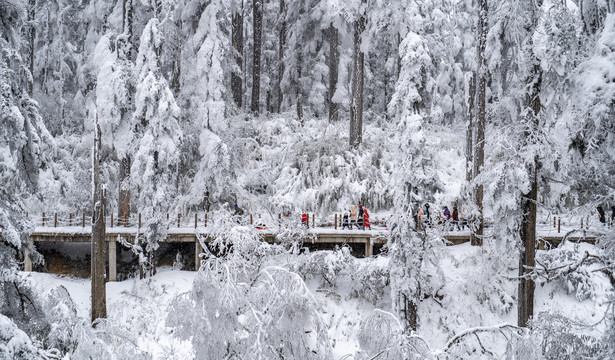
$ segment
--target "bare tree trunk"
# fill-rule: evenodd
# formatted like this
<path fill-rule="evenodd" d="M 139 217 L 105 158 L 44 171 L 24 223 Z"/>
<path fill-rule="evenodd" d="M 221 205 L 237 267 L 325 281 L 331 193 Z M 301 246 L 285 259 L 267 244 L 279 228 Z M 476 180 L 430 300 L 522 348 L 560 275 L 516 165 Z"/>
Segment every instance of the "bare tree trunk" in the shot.
<path fill-rule="evenodd" d="M 303 98 L 303 94 L 301 85 L 301 81 L 299 81 L 296 88 L 296 108 L 297 118 L 303 126 L 303 104 L 302 102 Z M 302 57 L 298 56 L 296 64 L 297 78 L 300 80 L 302 76 Z"/>
<path fill-rule="evenodd" d="M 478 39 L 478 52 L 477 61 L 478 65 L 477 74 L 477 122 L 476 145 L 474 157 L 474 165 L 473 174 L 475 178 L 481 174 L 484 163 L 484 153 L 486 110 L 486 93 L 487 69 L 485 53 L 488 28 L 488 13 L 487 0 L 479 0 L 479 4 Z M 477 246 L 482 246 L 483 240 L 484 225 L 483 202 L 483 185 L 479 183 L 475 188 L 474 199 L 479 212 L 477 229 L 471 233 L 471 244 Z"/>
<path fill-rule="evenodd" d="M 255 115 L 259 115 L 260 88 L 261 68 L 262 31 L 263 0 L 254 0 L 253 7 L 253 66 L 252 97 L 251 110 Z"/>
<path fill-rule="evenodd" d="M 352 88 L 350 112 L 350 147 L 357 147 L 362 141 L 362 128 L 363 106 L 364 65 L 364 55 L 361 49 L 361 38 L 362 34 L 365 29 L 366 21 L 364 15 L 362 15 L 354 22 L 354 42 L 353 65 L 353 71 Z M 361 0 L 364 4 L 366 0 Z"/>
<path fill-rule="evenodd" d="M 234 61 L 239 71 L 233 71 L 231 75 L 231 87 L 234 101 L 238 108 L 242 109 L 243 89 L 243 82 L 242 78 L 243 68 L 243 2 L 241 11 L 232 15 L 232 43 L 234 51 Z"/>
<path fill-rule="evenodd" d="M 36 0 L 29 0 L 28 7 L 28 37 L 27 35 L 28 43 L 28 68 L 30 72 L 31 80 L 28 81 L 27 86 L 27 91 L 29 96 L 33 97 L 34 66 L 35 47 L 35 43 L 36 29 L 34 25 L 35 15 Z"/>
<path fill-rule="evenodd" d="M 101 140 L 101 133 L 97 116 L 96 121 L 94 149 L 92 153 L 93 157 L 93 180 L 94 184 L 93 193 L 93 207 L 92 230 L 91 255 L 91 319 L 93 324 L 98 318 L 106 318 L 106 305 L 105 270 L 105 248 L 106 244 L 105 239 L 106 232 L 105 225 L 105 196 L 103 188 L 100 183 L 100 174 Z"/>
<path fill-rule="evenodd" d="M 333 101 L 333 97 L 337 88 L 339 61 L 339 33 L 338 29 L 334 27 L 331 22 L 328 32 L 330 49 L 329 50 L 329 85 L 328 94 L 329 116 L 329 121 L 333 122 L 337 121 L 339 117 L 338 114 L 339 105 Z"/>
<path fill-rule="evenodd" d="M 127 153 L 120 161 L 118 211 L 118 223 L 124 219 L 128 219 L 130 212 L 130 177 L 131 157 Z M 123 45 L 123 52 L 121 52 L 124 61 L 132 62 L 133 18 L 133 0 L 124 0 L 123 5 L 123 34 L 125 38 Z M 128 108 L 121 109 L 122 115 L 123 120 L 126 114 L 132 113 L 133 96 L 132 92 L 134 89 L 131 85 L 127 92 L 128 96 Z"/>
<path fill-rule="evenodd" d="M 286 9 L 284 0 L 280 0 L 280 14 L 281 22 L 279 36 L 279 51 L 278 74 L 276 86 L 277 97 L 276 112 L 279 113 L 281 112 L 281 107 L 283 100 L 283 92 L 282 94 L 281 84 L 285 69 L 284 64 L 284 59 L 285 51 L 287 26 L 286 19 Z"/>
<path fill-rule="evenodd" d="M 130 177 L 131 159 L 130 155 L 126 155 L 121 161 L 120 166 L 119 181 L 119 192 L 118 211 L 118 215 L 117 220 L 118 224 L 127 225 L 127 224 L 120 223 L 125 219 L 129 219 L 130 215 Z"/>
<path fill-rule="evenodd" d="M 528 327 L 528 321 L 533 315 L 535 283 L 528 275 L 535 266 L 536 232 L 537 207 L 539 159 L 536 153 L 532 163 L 526 166 L 530 181 L 530 191 L 522 195 L 520 235 L 522 246 L 520 250 L 519 273 L 520 278 L 518 290 L 518 326 Z M 532 50 L 532 46 L 527 46 L 530 52 L 526 58 L 533 60 L 531 71 L 526 81 L 529 92 L 526 95 L 525 104 L 528 109 L 528 122 L 524 132 L 524 144 L 531 147 L 535 142 L 535 134 L 539 129 L 540 124 L 539 119 L 541 107 L 540 94 L 542 82 L 542 72 L 539 61 Z M 526 26 L 527 35 L 530 39 L 530 43 L 537 20 L 535 14 L 535 10 L 532 4 L 531 13 L 532 22 Z M 542 2 L 540 1 L 535 5 L 540 7 Z"/>
<path fill-rule="evenodd" d="M 468 89 L 468 118 L 466 130 L 466 181 L 469 182 L 473 180 L 473 172 L 472 174 L 473 166 L 473 133 L 474 121 L 473 123 L 475 101 L 476 89 L 476 80 L 474 74 L 472 74 L 469 80 Z"/>

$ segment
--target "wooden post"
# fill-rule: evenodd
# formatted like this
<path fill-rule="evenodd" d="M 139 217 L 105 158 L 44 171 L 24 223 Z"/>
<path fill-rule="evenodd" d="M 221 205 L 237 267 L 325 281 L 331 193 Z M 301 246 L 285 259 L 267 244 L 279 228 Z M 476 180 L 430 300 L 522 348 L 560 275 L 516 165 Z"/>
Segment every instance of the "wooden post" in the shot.
<path fill-rule="evenodd" d="M 128 214 L 124 214 L 124 227 L 127 227 L 128 222 L 127 215 Z"/>
<path fill-rule="evenodd" d="M 312 228 L 315 228 L 315 214 L 313 214 L 312 219 Z"/>
<path fill-rule="evenodd" d="M 198 271 L 200 268 L 200 256 L 199 256 L 203 251 L 203 249 L 198 239 L 196 239 L 195 244 L 195 271 Z"/>
<path fill-rule="evenodd" d="M 70 213 L 69 216 L 69 226 L 72 226 L 72 213 Z"/>
<path fill-rule="evenodd" d="M 45 224 L 45 214 L 43 211 L 42 216 L 42 225 L 44 228 Z"/>
<path fill-rule="evenodd" d="M 555 229 L 556 225 L 556 216 L 554 216 L 553 219 L 553 226 Z"/>
<path fill-rule="evenodd" d="M 111 213 L 110 217 L 111 215 L 111 218 L 110 227 L 113 228 L 113 222 L 114 218 L 113 217 L 113 213 Z"/>
<path fill-rule="evenodd" d="M 178 212 L 178 226 L 176 227 L 180 228 L 181 220 L 181 216 Z"/>
<path fill-rule="evenodd" d="M 251 213 L 250 215 L 250 225 L 254 224 L 253 223 L 253 217 Z"/>
<path fill-rule="evenodd" d="M 142 220 L 141 213 L 139 213 L 138 216 L 139 217 L 138 222 L 138 228 L 140 229 L 142 224 Z"/>
<path fill-rule="evenodd" d="M 58 228 L 57 227 L 57 213 L 54 213 L 54 227 Z"/>
<path fill-rule="evenodd" d="M 197 219 L 197 213 L 195 213 L 194 218 L 194 227 L 196 230 L 197 226 L 198 217 Z"/>
<path fill-rule="evenodd" d="M 278 214 L 278 226 L 281 226 L 281 214 Z"/>
<path fill-rule="evenodd" d="M 373 246 L 371 242 L 371 238 L 367 238 L 366 242 L 365 243 L 365 257 L 367 258 L 372 256 L 373 254 Z"/>
<path fill-rule="evenodd" d="M 335 230 L 337 230 L 337 224 L 338 216 L 336 212 L 335 216 L 334 225 Z"/>
<path fill-rule="evenodd" d="M 306 213 L 306 227 L 308 230 L 310 226 L 309 225 L 309 214 Z M 303 218 L 302 219 L 303 221 Z"/>
<path fill-rule="evenodd" d="M 205 221 L 204 226 L 207 227 L 208 217 L 208 213 L 205 213 Z"/>
<path fill-rule="evenodd" d="M 29 215 L 27 211 L 26 214 L 26 218 L 29 218 Z"/>
<path fill-rule="evenodd" d="M 559 218 L 558 221 L 558 234 L 560 233 L 561 227 L 561 218 Z"/>
<path fill-rule="evenodd" d="M 108 242 L 108 246 L 109 244 L 108 251 L 109 275 L 109 281 L 113 282 L 117 281 L 117 262 L 116 243 L 115 239 L 112 240 Z"/>
<path fill-rule="evenodd" d="M 32 263 L 29 254 L 29 250 L 25 249 L 24 252 L 24 271 L 27 272 L 32 272 Z"/>
<path fill-rule="evenodd" d="M 85 213 L 83 213 L 82 216 L 82 227 L 85 227 Z"/>

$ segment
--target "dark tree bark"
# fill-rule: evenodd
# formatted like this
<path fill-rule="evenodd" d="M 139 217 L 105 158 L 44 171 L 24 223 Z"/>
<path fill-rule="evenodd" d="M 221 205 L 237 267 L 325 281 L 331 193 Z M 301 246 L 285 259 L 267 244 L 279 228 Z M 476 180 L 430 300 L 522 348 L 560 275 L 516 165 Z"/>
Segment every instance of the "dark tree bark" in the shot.
<path fill-rule="evenodd" d="M 123 0 L 123 33 L 126 37 L 125 56 L 126 60 L 132 61 L 133 27 L 133 5 L 132 0 Z"/>
<path fill-rule="evenodd" d="M 521 202 L 521 214 L 520 237 L 522 244 L 520 251 L 519 268 L 519 274 L 520 278 L 518 290 L 518 326 L 527 327 L 529 319 L 533 316 L 535 282 L 528 276 L 535 266 L 537 206 L 539 159 L 536 153 L 532 163 L 526 165 L 530 181 L 530 191 L 522 195 Z M 532 37 L 537 21 L 534 5 L 530 5 L 531 21 L 526 27 L 526 32 L 531 45 L 526 47 L 530 51 L 525 58 L 532 59 L 531 70 L 526 80 L 528 92 L 526 94 L 524 104 L 528 110 L 527 121 L 524 132 L 524 147 L 533 145 L 536 140 L 535 132 L 539 131 L 540 121 L 540 112 L 541 108 L 540 93 L 542 82 L 542 71 L 539 60 L 532 50 Z M 539 9 L 543 1 L 537 1 L 536 5 Z"/>
<path fill-rule="evenodd" d="M 281 107 L 283 100 L 283 94 L 281 88 L 281 84 L 285 68 L 284 65 L 284 60 L 286 41 L 287 24 L 286 21 L 286 8 L 284 0 L 280 0 L 280 16 L 281 22 L 279 36 L 278 71 L 278 75 L 276 85 L 277 99 L 276 110 L 277 114 L 281 112 Z"/>
<path fill-rule="evenodd" d="M 252 97 L 251 110 L 255 115 L 259 115 L 260 88 L 261 68 L 262 33 L 263 7 L 263 0 L 254 0 L 253 7 L 253 60 Z"/>
<path fill-rule="evenodd" d="M 466 131 L 466 181 L 470 183 L 473 179 L 473 144 L 474 110 L 476 90 L 476 80 L 474 74 L 472 74 L 468 86 L 468 117 Z"/>
<path fill-rule="evenodd" d="M 350 113 L 350 147 L 357 147 L 362 141 L 363 100 L 364 72 L 364 54 L 361 50 L 361 38 L 366 25 L 366 20 L 364 15 L 362 15 L 354 22 L 354 41 L 353 64 L 353 74 Z M 366 0 L 361 0 L 364 4 Z"/>
<path fill-rule="evenodd" d="M 243 90 L 243 81 L 242 77 L 243 69 L 243 15 L 243 3 L 240 11 L 232 15 L 232 43 L 234 51 L 234 59 L 237 70 L 233 71 L 231 75 L 231 85 L 234 102 L 238 108 L 242 108 Z"/>
<path fill-rule="evenodd" d="M 488 11 L 487 0 L 479 0 L 478 40 L 477 63 L 478 63 L 477 76 L 477 96 L 476 100 L 477 112 L 476 145 L 473 160 L 473 176 L 475 177 L 481 174 L 484 163 L 484 152 L 486 112 L 486 93 L 487 69 L 485 53 L 488 28 Z M 483 240 L 484 223 L 483 208 L 483 184 L 478 184 L 474 191 L 474 200 L 479 212 L 478 217 L 478 225 L 475 231 L 471 232 L 471 244 L 477 246 L 482 246 Z"/>
<path fill-rule="evenodd" d="M 34 65 L 35 43 L 36 30 L 34 25 L 36 6 L 36 0 L 29 0 L 28 7 L 28 32 L 27 36 L 28 44 L 28 68 L 30 72 L 31 80 L 28 81 L 27 86 L 27 91 L 29 96 L 33 98 Z"/>
<path fill-rule="evenodd" d="M 130 209 L 130 177 L 131 157 L 127 154 L 120 160 L 118 213 L 118 224 L 125 219 L 129 219 Z M 123 34 L 124 38 L 121 44 L 122 48 L 118 53 L 123 61 L 128 62 L 132 62 L 133 34 L 133 5 L 132 0 L 124 0 L 123 5 Z M 129 85 L 128 98 L 128 108 L 121 110 L 123 119 L 132 112 L 133 96 L 132 92 L 134 89 Z"/>
<path fill-rule="evenodd" d="M 328 30 L 329 44 L 329 85 L 328 94 L 329 116 L 329 121 L 334 122 L 338 120 L 338 114 L 339 104 L 333 102 L 333 97 L 337 88 L 339 61 L 339 30 L 331 24 Z"/>
<path fill-rule="evenodd" d="M 97 117 L 96 121 L 95 136 L 93 155 L 93 180 L 94 184 L 93 193 L 93 207 L 92 230 L 91 255 L 91 320 L 93 324 L 98 318 L 107 318 L 106 305 L 105 270 L 105 248 L 106 244 L 105 239 L 106 232 L 105 225 L 105 195 L 100 180 L 101 136 L 100 128 Z"/>

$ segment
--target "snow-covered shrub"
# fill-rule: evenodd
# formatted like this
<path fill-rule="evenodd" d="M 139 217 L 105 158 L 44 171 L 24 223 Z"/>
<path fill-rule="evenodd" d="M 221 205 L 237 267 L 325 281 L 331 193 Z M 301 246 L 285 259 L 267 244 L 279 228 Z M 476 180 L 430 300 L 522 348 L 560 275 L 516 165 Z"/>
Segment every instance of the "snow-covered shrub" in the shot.
<path fill-rule="evenodd" d="M 9 318 L 35 342 L 40 345 L 44 344 L 51 327 L 42 305 L 42 301 L 37 293 L 28 282 L 18 276 L 16 276 L 9 280 L 0 282 L 0 313 Z"/>
<path fill-rule="evenodd" d="M 44 359 L 59 359 L 61 358 L 58 352 L 53 350 L 43 351 L 34 346 L 31 340 L 26 333 L 18 328 L 16 324 L 11 321 L 11 319 L 0 313 L 0 360 L 25 359 L 33 359 L 37 358 Z"/>
<path fill-rule="evenodd" d="M 348 298 L 358 298 L 363 299 L 375 305 L 385 297 L 389 284 L 388 258 L 376 258 L 358 259 L 351 255 L 349 247 L 344 246 L 333 251 L 322 251 L 304 254 L 297 257 L 294 265 L 295 271 L 303 276 L 306 280 L 313 279 L 320 279 L 320 288 L 330 288 L 334 290 L 348 286 Z"/>
<path fill-rule="evenodd" d="M 74 350 L 76 346 L 75 332 L 75 326 L 78 322 L 76 306 L 65 287 L 61 286 L 51 290 L 46 297 L 43 307 L 50 326 L 46 340 L 46 344 L 51 347 L 59 349 L 63 353 L 69 353 Z"/>
<path fill-rule="evenodd" d="M 72 354 L 72 358 L 79 359 L 126 359 L 141 360 L 152 359 L 150 355 L 139 349 L 137 335 L 128 330 L 122 329 L 115 325 L 111 322 L 104 319 L 101 318 L 94 329 L 88 321 L 84 321 L 78 324 L 74 329 L 77 345 L 75 350 Z"/>
<path fill-rule="evenodd" d="M 546 251 L 538 252 L 536 261 L 538 266 L 537 273 L 540 276 L 535 281 L 555 281 L 560 284 L 566 290 L 568 294 L 574 294 L 578 301 L 595 298 L 596 294 L 595 273 L 590 266 L 592 262 L 587 252 L 583 253 L 579 252 L 575 245 L 575 249 L 563 248 L 559 248 Z"/>
<path fill-rule="evenodd" d="M 258 272 L 251 282 L 242 282 L 238 277 L 239 272 L 232 262 L 216 259 L 211 259 L 204 262 L 194 283 L 192 292 L 177 299 L 177 304 L 170 313 L 166 323 L 175 328 L 179 337 L 191 340 L 195 352 L 203 359 L 218 359 L 236 356 L 243 357 L 249 354 L 252 359 L 290 358 L 313 359 L 329 359 L 331 347 L 326 328 L 317 311 L 318 305 L 299 275 L 278 267 L 268 267 Z"/>
<path fill-rule="evenodd" d="M 320 251 L 303 255 L 298 258 L 294 266 L 297 273 L 302 274 L 304 278 L 309 279 L 322 277 L 321 285 L 336 288 L 342 280 L 340 277 L 349 274 L 355 273 L 356 267 L 355 260 L 350 253 L 350 248 L 345 245 L 333 251 Z"/>
<path fill-rule="evenodd" d="M 408 336 L 399 320 L 393 314 L 380 310 L 376 310 L 362 322 L 358 337 L 361 350 L 356 355 L 356 360 L 379 359 L 387 360 L 406 359 L 427 359 L 431 358 L 431 351 L 423 339 L 414 334 Z"/>
<path fill-rule="evenodd" d="M 545 359 L 553 360 L 568 359 L 580 359 L 601 358 L 604 354 L 607 344 L 598 339 L 588 335 L 579 334 L 575 329 L 576 324 L 569 319 L 555 312 L 540 312 L 531 322 L 531 335 L 540 341 L 540 350 Z"/>

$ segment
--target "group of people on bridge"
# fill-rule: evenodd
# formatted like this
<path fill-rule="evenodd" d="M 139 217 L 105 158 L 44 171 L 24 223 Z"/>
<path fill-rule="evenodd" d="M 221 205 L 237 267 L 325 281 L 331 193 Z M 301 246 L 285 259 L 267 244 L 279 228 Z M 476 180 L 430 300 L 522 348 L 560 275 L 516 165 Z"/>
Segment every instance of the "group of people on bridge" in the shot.
<path fill-rule="evenodd" d="M 607 216 L 602 206 L 598 206 L 597 208 L 599 221 L 606 226 Z M 611 207 L 611 223 L 615 223 L 615 205 L 614 205 L 612 206 Z"/>
<path fill-rule="evenodd" d="M 352 204 L 349 212 L 344 212 L 342 219 L 342 230 L 347 229 L 351 230 L 355 227 L 360 230 L 363 229 L 371 229 L 369 218 L 369 214 L 366 208 L 361 204 L 358 207 L 358 211 L 356 205 Z"/>
<path fill-rule="evenodd" d="M 454 230 L 455 228 L 459 231 L 463 230 L 468 224 L 468 212 L 466 207 L 463 207 L 461 214 L 458 210 L 457 206 L 453 206 L 453 211 L 451 212 L 447 206 L 444 206 L 441 214 L 436 215 L 435 219 L 432 219 L 430 211 L 430 206 L 427 202 L 424 206 L 420 207 L 417 214 L 417 222 L 422 228 L 431 226 L 435 224 L 441 224 L 444 230 Z"/>

